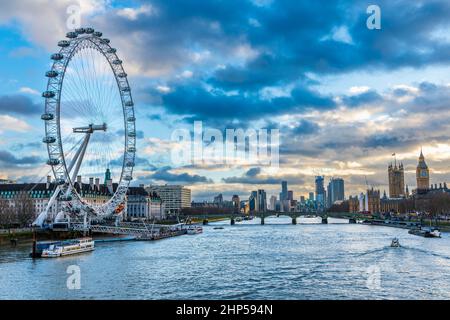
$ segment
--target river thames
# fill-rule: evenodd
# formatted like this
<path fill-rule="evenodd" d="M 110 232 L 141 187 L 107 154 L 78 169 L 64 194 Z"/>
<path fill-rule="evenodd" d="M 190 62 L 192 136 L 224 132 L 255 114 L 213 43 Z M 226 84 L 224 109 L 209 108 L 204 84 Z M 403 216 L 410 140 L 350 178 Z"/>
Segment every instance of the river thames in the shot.
<path fill-rule="evenodd" d="M 128 241 L 96 244 L 96 251 L 86 254 L 55 259 L 32 259 L 28 257 L 30 246 L 0 247 L 0 299 L 450 299 L 450 235 L 444 232 L 441 239 L 429 239 L 410 235 L 403 229 L 355 224 L 342 224 L 346 220 L 329 219 L 329 225 L 321 225 L 317 219 L 299 219 L 297 225 L 291 225 L 288 217 L 266 218 L 266 225 L 261 226 L 258 219 L 246 221 L 230 227 L 229 222 L 216 222 L 204 227 L 204 233 L 199 235 L 186 235 L 158 241 L 146 242 Z M 79 266 L 81 274 L 81 288 L 77 290 L 68 290 L 66 283 L 69 276 L 66 272 L 70 265 Z M 393 237 L 399 237 L 402 248 L 391 248 L 390 244 Z M 213 229 L 220 225 L 225 229 Z"/>

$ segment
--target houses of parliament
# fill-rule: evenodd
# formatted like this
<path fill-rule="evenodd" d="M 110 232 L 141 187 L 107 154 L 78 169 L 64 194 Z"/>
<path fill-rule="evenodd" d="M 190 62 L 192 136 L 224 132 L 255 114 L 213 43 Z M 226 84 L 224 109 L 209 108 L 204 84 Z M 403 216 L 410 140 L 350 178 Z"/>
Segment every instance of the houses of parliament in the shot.
<path fill-rule="evenodd" d="M 389 193 L 389 198 L 402 198 L 409 197 L 409 189 L 407 185 L 405 189 L 404 176 L 404 168 L 401 162 L 397 165 L 397 162 L 395 161 L 393 166 L 392 162 L 388 167 Z M 416 188 L 412 194 L 424 194 L 428 193 L 432 189 L 434 189 L 432 185 L 430 189 L 430 180 L 429 170 L 424 157 L 422 149 L 419 156 L 418 163 L 416 169 Z M 442 183 L 439 187 L 442 188 Z"/>
<path fill-rule="evenodd" d="M 434 184 L 430 184 L 430 172 L 421 149 L 416 168 L 416 188 L 410 193 L 408 185 L 405 186 L 404 167 L 403 163 L 396 160 L 392 163 L 388 165 L 388 173 L 389 197 L 384 190 L 383 196 L 380 196 L 380 190 L 368 189 L 366 194 L 361 193 L 359 197 L 349 198 L 349 212 L 360 212 L 367 211 L 373 213 L 385 213 L 389 212 L 404 213 L 415 211 L 427 211 L 430 207 L 432 199 L 436 194 L 445 192 L 450 194 L 450 189 L 448 189 L 446 183 Z M 363 202 L 366 202 L 365 208 L 361 208 Z"/>

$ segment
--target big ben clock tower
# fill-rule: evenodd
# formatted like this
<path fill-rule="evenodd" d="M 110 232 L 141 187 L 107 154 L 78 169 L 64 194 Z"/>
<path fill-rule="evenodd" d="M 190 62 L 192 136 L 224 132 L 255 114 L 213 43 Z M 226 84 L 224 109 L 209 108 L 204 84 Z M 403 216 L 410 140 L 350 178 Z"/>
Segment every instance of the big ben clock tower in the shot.
<path fill-rule="evenodd" d="M 419 161 L 416 170 L 417 190 L 418 191 L 425 191 L 429 189 L 429 170 L 424 158 L 423 154 L 421 149 L 420 157 L 419 155 Z"/>

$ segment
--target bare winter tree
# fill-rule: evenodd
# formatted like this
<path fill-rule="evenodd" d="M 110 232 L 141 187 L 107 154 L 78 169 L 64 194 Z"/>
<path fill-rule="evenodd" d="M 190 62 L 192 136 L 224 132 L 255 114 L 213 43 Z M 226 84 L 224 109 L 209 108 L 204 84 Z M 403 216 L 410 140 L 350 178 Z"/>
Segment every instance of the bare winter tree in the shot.
<path fill-rule="evenodd" d="M 9 205 L 7 200 L 3 199 L 0 198 L 0 227 L 5 227 L 7 223 L 6 222 L 6 212 L 9 208 Z"/>
<path fill-rule="evenodd" d="M 29 226 L 32 222 L 34 217 L 34 205 L 32 200 L 28 192 L 24 191 L 18 194 L 15 199 L 15 208 L 17 217 L 17 221 L 20 226 L 23 227 Z"/>
<path fill-rule="evenodd" d="M 10 228 L 17 224 L 17 217 L 15 208 L 11 206 L 9 200 L 5 199 L 0 199 L 0 226 L 3 228 Z"/>
<path fill-rule="evenodd" d="M 431 214 L 435 217 L 438 215 L 442 215 L 447 213 L 450 209 L 450 195 L 447 193 L 438 193 L 431 198 L 430 205 L 430 210 Z"/>

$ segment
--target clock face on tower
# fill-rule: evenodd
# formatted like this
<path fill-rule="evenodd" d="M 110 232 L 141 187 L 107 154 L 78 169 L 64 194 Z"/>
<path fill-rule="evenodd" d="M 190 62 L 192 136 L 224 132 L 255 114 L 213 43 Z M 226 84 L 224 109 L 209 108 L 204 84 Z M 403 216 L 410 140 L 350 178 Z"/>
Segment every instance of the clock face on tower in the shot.
<path fill-rule="evenodd" d="M 421 170 L 420 175 L 422 177 L 427 177 L 427 172 L 425 170 Z"/>

